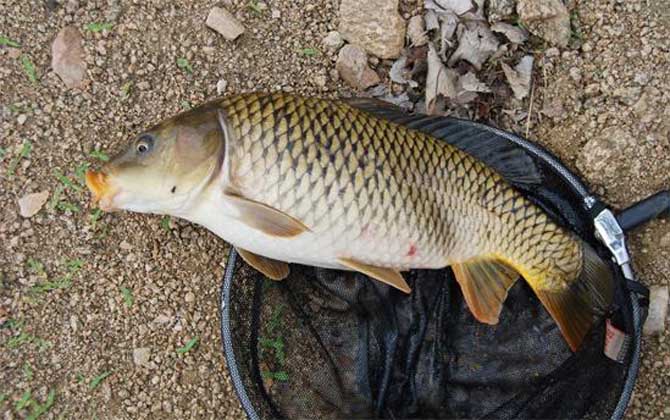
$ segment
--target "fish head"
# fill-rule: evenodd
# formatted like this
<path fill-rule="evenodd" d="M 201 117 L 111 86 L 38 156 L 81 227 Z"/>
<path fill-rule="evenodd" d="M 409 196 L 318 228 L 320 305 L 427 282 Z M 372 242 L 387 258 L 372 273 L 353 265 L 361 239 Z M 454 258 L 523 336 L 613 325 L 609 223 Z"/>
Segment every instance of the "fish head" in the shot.
<path fill-rule="evenodd" d="M 215 176 L 222 161 L 224 150 L 224 134 L 220 125 L 217 109 L 211 105 L 193 109 L 164 121 L 136 136 L 124 150 L 113 158 L 98 171 L 90 170 L 86 172 L 86 183 L 93 196 L 93 201 L 104 211 L 125 210 L 145 213 L 166 214 L 177 216 L 191 206 L 198 195 Z"/>

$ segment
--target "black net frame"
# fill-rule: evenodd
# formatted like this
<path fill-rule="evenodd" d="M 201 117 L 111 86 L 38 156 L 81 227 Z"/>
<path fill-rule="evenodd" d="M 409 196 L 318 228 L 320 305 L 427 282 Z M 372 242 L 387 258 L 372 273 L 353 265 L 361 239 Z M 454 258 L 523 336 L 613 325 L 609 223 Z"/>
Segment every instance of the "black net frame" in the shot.
<path fill-rule="evenodd" d="M 612 267 L 618 277 L 617 308 L 610 316 L 611 321 L 631 338 L 620 363 L 609 360 L 602 353 L 605 320 L 593 330 L 582 350 L 575 355 L 569 354 L 554 324 L 522 281 L 513 288 L 504 306 L 516 317 L 508 322 L 501 318 L 502 329 L 494 330 L 473 322 L 449 269 L 411 271 L 409 281 L 415 292 L 408 298 L 359 274 L 292 265 L 289 281 L 271 284 L 262 275 L 246 268 L 233 249 L 229 255 L 221 291 L 221 329 L 224 352 L 233 384 L 248 418 L 616 418 L 621 418 L 629 401 L 639 364 L 640 326 L 646 314 L 640 305 L 638 289 L 613 262 Z M 517 136 L 477 124 L 470 124 L 497 132 L 502 139 L 530 151 L 545 173 L 546 184 L 538 190 L 524 191 L 528 197 L 595 247 L 606 260 L 609 254 L 593 234 L 593 208 L 603 208 L 597 201 L 584 205 L 592 197 L 579 179 L 546 150 Z M 275 315 L 266 307 L 277 307 L 277 301 L 286 308 L 295 325 L 289 330 L 301 332 L 282 342 L 280 352 L 292 359 L 277 366 L 278 342 L 266 337 Z M 423 349 L 438 341 L 441 351 L 454 359 L 436 363 Z M 427 340 L 426 330 L 447 326 L 448 337 Z M 426 309 L 433 297 L 447 303 L 437 312 Z M 417 313 L 429 321 L 406 321 Z M 340 307 L 331 308 L 324 300 L 341 302 Z M 528 338 L 520 341 L 511 336 L 517 333 Z M 281 371 L 285 363 L 294 370 Z M 358 335 L 348 334 L 354 328 Z"/>

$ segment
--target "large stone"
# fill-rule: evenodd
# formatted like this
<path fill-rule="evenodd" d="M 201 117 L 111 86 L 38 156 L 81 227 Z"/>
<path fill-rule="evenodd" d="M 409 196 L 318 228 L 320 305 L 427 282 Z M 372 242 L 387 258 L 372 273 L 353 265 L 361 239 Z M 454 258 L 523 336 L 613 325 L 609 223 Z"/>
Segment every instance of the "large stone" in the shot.
<path fill-rule="evenodd" d="M 668 286 L 652 286 L 650 289 L 650 299 L 648 315 L 643 327 L 643 333 L 646 335 L 653 335 L 662 333 L 665 329 L 665 322 L 667 315 L 668 309 L 669 295 Z"/>
<path fill-rule="evenodd" d="M 86 74 L 86 63 L 84 60 L 84 51 L 82 45 L 82 38 L 78 29 L 73 26 L 69 26 L 63 28 L 57 35 L 52 45 L 52 67 L 54 71 L 62 80 L 68 88 L 79 88 L 83 86 L 84 78 Z"/>
<path fill-rule="evenodd" d="M 529 28 L 531 32 L 552 44 L 561 47 L 567 47 L 571 36 L 571 28 L 569 12 L 561 0 L 519 0 L 517 7 L 517 12 L 522 22 Z"/>
<path fill-rule="evenodd" d="M 347 45 L 340 50 L 336 64 L 336 68 L 341 78 L 354 88 L 362 90 L 380 83 L 380 79 L 376 72 L 368 66 L 367 54 L 362 48 L 355 45 Z"/>
<path fill-rule="evenodd" d="M 244 33 L 245 30 L 242 24 L 229 12 L 227 10 L 220 7 L 213 7 L 211 10 L 206 20 L 206 25 L 220 34 L 228 40 L 234 40 Z"/>
<path fill-rule="evenodd" d="M 405 23 L 398 11 L 398 0 L 342 0 L 340 5 L 339 16 L 340 21 L 339 30 L 345 40 L 361 46 L 369 53 L 383 59 L 395 58 L 399 56 L 404 45 L 405 33 Z"/>

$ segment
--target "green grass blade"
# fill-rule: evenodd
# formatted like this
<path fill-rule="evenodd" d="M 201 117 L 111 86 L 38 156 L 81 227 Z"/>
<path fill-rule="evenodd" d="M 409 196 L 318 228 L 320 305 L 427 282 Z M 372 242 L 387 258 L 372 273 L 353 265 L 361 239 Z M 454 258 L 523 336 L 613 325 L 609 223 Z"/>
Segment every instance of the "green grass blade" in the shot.
<path fill-rule="evenodd" d="M 100 383 L 112 373 L 111 371 L 107 371 L 92 379 L 88 387 L 92 390 L 98 387 Z"/>
<path fill-rule="evenodd" d="M 29 56 L 24 54 L 22 55 L 20 60 L 22 65 L 23 69 L 31 83 L 36 84 L 37 82 L 37 76 L 35 67 L 31 60 Z"/>
<path fill-rule="evenodd" d="M 179 354 L 184 354 L 188 352 L 196 346 L 198 342 L 198 337 L 193 337 L 187 342 L 185 346 L 182 347 L 177 349 L 176 352 Z"/>

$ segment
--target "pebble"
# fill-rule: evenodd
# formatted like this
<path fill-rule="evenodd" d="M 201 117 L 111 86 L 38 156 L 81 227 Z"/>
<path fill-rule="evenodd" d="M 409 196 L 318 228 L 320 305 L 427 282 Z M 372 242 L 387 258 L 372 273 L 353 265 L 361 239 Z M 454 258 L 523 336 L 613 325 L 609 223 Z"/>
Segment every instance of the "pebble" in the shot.
<path fill-rule="evenodd" d="M 380 79 L 376 72 L 369 67 L 368 62 L 367 55 L 361 47 L 349 44 L 343 47 L 339 52 L 336 64 L 336 68 L 341 78 L 351 86 L 361 90 L 366 89 L 379 83 Z"/>
<path fill-rule="evenodd" d="M 647 335 L 647 336 L 659 334 L 665 331 L 665 322 L 668 310 L 669 294 L 668 286 L 652 286 L 650 289 L 649 306 L 648 315 L 643 327 L 643 334 Z"/>
<path fill-rule="evenodd" d="M 193 303 L 195 300 L 195 294 L 192 292 L 188 292 L 185 296 L 185 301 L 188 303 Z"/>
<path fill-rule="evenodd" d="M 404 45 L 405 35 L 405 21 L 398 12 L 398 0 L 342 0 L 340 4 L 339 15 L 340 20 L 339 31 L 347 42 L 358 45 L 371 54 L 383 59 L 398 58 Z"/>
<path fill-rule="evenodd" d="M 222 95 L 226 90 L 228 85 L 227 81 L 223 79 L 221 79 L 217 82 L 216 87 L 217 93 L 218 95 Z"/>
<path fill-rule="evenodd" d="M 17 121 L 19 124 L 20 125 L 24 125 L 27 120 L 27 115 L 23 114 L 22 114 L 17 117 Z"/>
<path fill-rule="evenodd" d="M 41 192 L 28 194 L 20 198 L 18 201 L 20 215 L 25 218 L 29 218 L 37 214 L 46 202 L 49 196 L 49 191 L 43 191 Z"/>
<path fill-rule="evenodd" d="M 52 59 L 51 66 L 56 74 L 57 74 L 68 88 L 82 88 L 87 66 L 84 58 L 84 51 L 82 45 L 82 38 L 78 29 L 72 25 L 62 28 L 56 37 L 52 45 Z"/>
<path fill-rule="evenodd" d="M 328 50 L 332 52 L 338 51 L 344 44 L 344 40 L 341 34 L 337 31 L 330 31 L 322 40 L 322 45 Z"/>
<path fill-rule="evenodd" d="M 231 41 L 236 39 L 243 34 L 245 30 L 243 25 L 229 12 L 225 9 L 220 7 L 213 7 L 211 10 L 206 20 L 206 25 L 220 34 L 226 39 Z"/>
<path fill-rule="evenodd" d="M 638 86 L 631 87 L 623 87 L 615 89 L 612 95 L 617 99 L 623 104 L 630 106 L 636 103 L 640 96 L 641 92 L 641 88 Z"/>
<path fill-rule="evenodd" d="M 139 348 L 135 348 L 133 351 L 133 360 L 135 365 L 145 367 L 149 367 L 150 365 L 151 349 L 147 347 L 143 347 Z"/>

